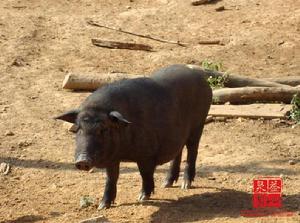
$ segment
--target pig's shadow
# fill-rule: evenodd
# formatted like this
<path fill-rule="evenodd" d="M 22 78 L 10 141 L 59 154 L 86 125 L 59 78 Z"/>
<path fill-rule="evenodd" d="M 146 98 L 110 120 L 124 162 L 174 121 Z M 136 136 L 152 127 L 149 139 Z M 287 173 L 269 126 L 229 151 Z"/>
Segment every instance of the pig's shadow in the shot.
<path fill-rule="evenodd" d="M 211 192 L 179 198 L 178 200 L 151 200 L 142 205 L 150 205 L 157 206 L 160 208 L 151 215 L 151 222 L 190 222 L 202 220 L 208 220 L 220 217 L 239 218 L 242 210 L 252 210 L 252 194 L 240 191 L 225 189 L 220 189 L 220 191 L 215 192 Z M 283 204 L 284 210 L 291 211 L 297 211 L 300 206 L 300 193 L 295 195 L 288 195 L 283 198 Z"/>
<path fill-rule="evenodd" d="M 202 194 L 189 196 L 181 198 L 175 201 L 169 203 L 165 202 L 160 205 L 158 210 L 151 215 L 152 222 L 191 222 L 201 220 L 205 220 L 212 219 L 216 217 L 233 217 L 235 218 L 240 216 L 240 211 L 244 209 L 250 209 L 252 204 L 252 195 L 244 192 L 232 190 L 220 190 L 222 191 L 204 193 Z"/>
<path fill-rule="evenodd" d="M 31 223 L 44 220 L 48 219 L 40 215 L 24 215 L 26 216 L 22 216 L 15 219 L 9 220 L 5 220 L 0 222 L 1 223 L 25 223 L 23 222 Z"/>

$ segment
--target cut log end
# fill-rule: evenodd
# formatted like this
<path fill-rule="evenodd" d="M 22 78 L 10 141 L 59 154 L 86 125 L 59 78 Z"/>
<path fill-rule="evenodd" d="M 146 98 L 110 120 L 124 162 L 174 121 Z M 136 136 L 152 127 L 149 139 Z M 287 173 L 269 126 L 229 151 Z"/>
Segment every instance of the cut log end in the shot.
<path fill-rule="evenodd" d="M 62 88 L 64 89 L 68 89 L 68 83 L 70 83 L 70 80 L 71 74 L 67 74 L 64 79 L 62 84 Z"/>

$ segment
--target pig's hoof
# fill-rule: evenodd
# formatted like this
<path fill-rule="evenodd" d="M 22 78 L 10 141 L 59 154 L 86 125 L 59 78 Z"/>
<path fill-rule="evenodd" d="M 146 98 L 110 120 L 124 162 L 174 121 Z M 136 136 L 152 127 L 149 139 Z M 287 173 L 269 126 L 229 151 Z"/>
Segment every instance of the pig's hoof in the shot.
<path fill-rule="evenodd" d="M 146 195 L 145 193 L 141 193 L 138 199 L 139 203 L 140 202 L 146 201 L 150 199 L 150 195 Z"/>
<path fill-rule="evenodd" d="M 101 201 L 97 209 L 100 210 L 107 209 L 111 207 L 111 203 L 110 202 L 106 202 L 102 201 L 102 203 Z"/>
<path fill-rule="evenodd" d="M 191 188 L 191 181 L 189 180 L 184 180 L 182 184 L 181 189 L 182 189 L 186 190 Z"/>

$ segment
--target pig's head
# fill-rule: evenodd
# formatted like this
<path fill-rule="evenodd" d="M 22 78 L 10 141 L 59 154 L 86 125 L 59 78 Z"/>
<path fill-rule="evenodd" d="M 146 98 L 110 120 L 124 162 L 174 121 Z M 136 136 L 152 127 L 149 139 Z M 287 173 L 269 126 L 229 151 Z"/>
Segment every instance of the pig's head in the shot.
<path fill-rule="evenodd" d="M 89 109 L 85 110 L 72 110 L 65 113 L 59 116 L 55 117 L 55 119 L 58 119 L 75 124 L 77 129 L 76 130 L 76 139 L 75 162 L 76 167 L 81 170 L 89 170 L 93 167 L 103 168 L 113 160 L 117 149 L 115 145 L 119 143 L 119 133 L 121 128 L 125 128 L 130 122 L 125 119 L 118 111 L 102 112 L 98 111 L 94 109 Z"/>

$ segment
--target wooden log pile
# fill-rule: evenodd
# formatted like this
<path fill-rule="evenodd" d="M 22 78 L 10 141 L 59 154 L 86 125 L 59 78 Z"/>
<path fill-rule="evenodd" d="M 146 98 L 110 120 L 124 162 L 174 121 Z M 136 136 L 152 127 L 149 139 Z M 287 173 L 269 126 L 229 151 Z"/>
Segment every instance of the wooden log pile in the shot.
<path fill-rule="evenodd" d="M 206 78 L 212 78 L 225 77 L 224 88 L 214 89 L 213 92 L 213 104 L 239 104 L 262 103 L 284 103 L 289 104 L 295 94 L 300 93 L 300 76 L 291 76 L 276 78 L 257 79 L 238 75 L 228 74 L 207 70 L 203 70 L 201 67 L 193 65 L 186 65 L 192 69 L 200 69 L 204 71 L 203 74 Z M 63 82 L 63 89 L 93 91 L 102 86 L 118 80 L 146 76 L 144 75 L 137 75 L 121 73 L 91 74 L 84 74 L 68 73 Z M 210 114 L 214 116 L 230 117 L 233 110 L 231 107 L 226 114 Z M 255 116 L 255 109 L 251 109 L 255 117 L 263 117 L 261 110 Z M 284 107 L 278 118 L 282 118 L 286 112 Z M 239 117 L 243 117 L 242 112 L 235 112 L 234 116 Z M 275 109 L 271 106 L 269 110 L 265 108 L 266 112 L 270 114 L 270 110 Z M 245 106 L 243 109 L 247 109 Z M 268 114 L 265 115 L 267 118 Z M 276 109 L 280 112 L 280 110 Z"/>
<path fill-rule="evenodd" d="M 287 77 L 263 79 L 251 78 L 243 76 L 230 74 L 224 74 L 219 72 L 211 71 L 205 71 L 204 74 L 206 78 L 213 77 L 211 78 L 225 77 L 224 88 L 213 90 L 214 103 L 223 104 L 228 102 L 232 104 L 246 104 L 258 102 L 267 102 L 272 103 L 276 102 L 289 103 L 291 102 L 292 98 L 295 94 L 300 93 L 300 76 L 289 76 Z M 187 65 L 192 69 L 201 69 L 201 67 L 193 65 Z"/>

